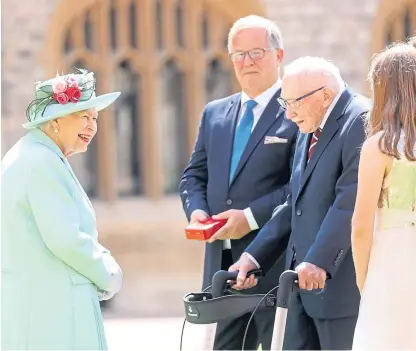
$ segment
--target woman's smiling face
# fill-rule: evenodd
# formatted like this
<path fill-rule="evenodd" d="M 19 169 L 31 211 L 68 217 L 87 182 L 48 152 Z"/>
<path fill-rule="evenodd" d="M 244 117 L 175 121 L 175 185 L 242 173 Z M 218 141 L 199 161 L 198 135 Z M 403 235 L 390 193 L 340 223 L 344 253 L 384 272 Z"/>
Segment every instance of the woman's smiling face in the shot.
<path fill-rule="evenodd" d="M 98 115 L 95 107 L 87 110 L 76 112 L 67 116 L 50 121 L 53 129 L 52 137 L 61 149 L 63 153 L 66 157 L 76 153 L 85 152 L 89 144 L 97 132 L 97 119 Z"/>

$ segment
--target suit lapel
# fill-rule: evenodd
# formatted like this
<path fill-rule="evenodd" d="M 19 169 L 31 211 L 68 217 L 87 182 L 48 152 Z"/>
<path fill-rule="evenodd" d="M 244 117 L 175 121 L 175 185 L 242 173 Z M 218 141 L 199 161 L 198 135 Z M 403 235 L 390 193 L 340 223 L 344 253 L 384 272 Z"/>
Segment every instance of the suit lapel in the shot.
<path fill-rule="evenodd" d="M 340 127 L 338 121 L 339 118 L 344 114 L 345 110 L 353 96 L 350 91 L 346 89 L 342 94 L 329 116 L 327 121 L 323 129 L 320 137 L 316 145 L 311 158 L 308 163 L 306 163 L 310 143 L 311 135 L 304 139 L 305 143 L 304 147 L 302 148 L 303 154 L 301 158 L 302 162 L 301 173 L 301 181 L 298 193 L 296 199 L 297 200 L 316 166 L 319 159 Z"/>
<path fill-rule="evenodd" d="M 300 184 L 302 179 L 302 176 L 304 172 L 306 159 L 304 150 L 307 146 L 309 142 L 309 138 L 310 138 L 309 134 L 299 134 L 298 141 L 297 139 L 296 149 L 293 162 L 292 177 L 291 181 L 292 185 L 292 189 L 294 190 L 294 198 L 297 198 L 298 193 L 300 188 Z"/>
<path fill-rule="evenodd" d="M 303 150 L 301 152 L 300 167 L 301 175 L 303 175 L 305 171 L 305 169 L 307 165 L 307 158 L 311 140 L 312 138 L 312 134 L 307 134 L 303 137 L 302 141 L 299 146 L 299 150 Z"/>
<path fill-rule="evenodd" d="M 284 114 L 284 111 L 280 107 L 279 103 L 277 102 L 277 98 L 280 94 L 280 88 L 269 102 L 262 114 L 253 131 L 245 148 L 237 166 L 231 185 L 247 161 L 258 144 L 270 128 L 277 118 Z M 231 148 L 232 150 L 232 143 Z"/>
<path fill-rule="evenodd" d="M 237 94 L 230 102 L 225 111 L 225 117 L 223 121 L 223 126 L 219 129 L 215 138 L 218 142 L 214 145 L 218 150 L 214 153 L 223 156 L 219 158 L 220 162 L 219 168 L 226 174 L 219 179 L 224 183 L 218 186 L 226 192 L 227 192 L 229 187 L 229 177 L 234 135 L 239 112 L 241 103 L 241 94 Z"/>

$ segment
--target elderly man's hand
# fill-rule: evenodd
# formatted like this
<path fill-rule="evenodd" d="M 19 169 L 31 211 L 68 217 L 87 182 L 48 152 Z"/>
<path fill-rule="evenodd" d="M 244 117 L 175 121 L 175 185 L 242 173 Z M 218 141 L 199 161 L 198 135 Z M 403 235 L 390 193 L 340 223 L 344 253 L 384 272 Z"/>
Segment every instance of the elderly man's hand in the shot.
<path fill-rule="evenodd" d="M 324 288 L 327 275 L 326 271 L 320 268 L 313 264 L 307 262 L 303 262 L 298 266 L 297 266 L 295 270 L 298 274 L 299 278 L 299 288 L 306 290 L 323 289 Z"/>
<path fill-rule="evenodd" d="M 227 219 L 227 223 L 212 236 L 209 241 L 211 243 L 216 240 L 233 239 L 239 239 L 243 237 L 251 231 L 249 224 L 243 210 L 237 210 L 233 209 L 218 214 L 212 217 L 214 219 Z"/>
<path fill-rule="evenodd" d="M 252 270 L 258 268 L 256 264 L 245 254 L 243 253 L 238 261 L 227 269 L 231 272 L 239 271 L 237 278 L 236 284 L 231 287 L 237 290 L 242 290 L 254 287 L 257 283 L 257 280 L 253 274 L 247 277 L 247 273 Z"/>

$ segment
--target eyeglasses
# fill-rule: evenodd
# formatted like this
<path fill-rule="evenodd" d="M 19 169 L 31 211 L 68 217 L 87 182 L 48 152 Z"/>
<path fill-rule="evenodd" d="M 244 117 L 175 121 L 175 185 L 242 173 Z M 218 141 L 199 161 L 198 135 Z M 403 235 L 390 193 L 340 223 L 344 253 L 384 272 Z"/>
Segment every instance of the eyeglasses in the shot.
<path fill-rule="evenodd" d="M 255 61 L 264 58 L 266 51 L 271 51 L 276 49 L 270 48 L 253 48 L 253 49 L 246 51 L 237 51 L 229 54 L 231 61 L 236 62 L 240 62 L 244 60 L 247 54 L 251 59 Z"/>
<path fill-rule="evenodd" d="M 310 92 L 295 99 L 285 99 L 281 97 L 277 98 L 278 101 L 282 108 L 287 109 L 288 105 L 290 107 L 296 108 L 300 106 L 302 100 L 325 88 L 325 86 L 323 86 Z"/>

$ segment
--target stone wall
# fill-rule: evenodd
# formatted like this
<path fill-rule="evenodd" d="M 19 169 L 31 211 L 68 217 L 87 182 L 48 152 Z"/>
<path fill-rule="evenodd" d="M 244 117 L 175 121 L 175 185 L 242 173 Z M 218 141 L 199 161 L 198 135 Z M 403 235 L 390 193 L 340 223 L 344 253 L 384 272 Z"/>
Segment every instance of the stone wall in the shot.
<path fill-rule="evenodd" d="M 307 55 L 318 55 L 332 60 L 340 68 L 345 80 L 360 93 L 367 93 L 367 88 L 365 80 L 372 46 L 371 29 L 374 16 L 379 0 L 275 0 L 261 0 L 269 18 L 274 19 L 282 30 L 285 46 L 285 64 L 300 56 Z M 19 126 L 25 121 L 25 108 L 32 98 L 35 82 L 44 78 L 45 70 L 41 65 L 40 58 L 46 50 L 45 39 L 50 17 L 60 0 L 23 1 L 3 0 L 2 5 L 2 109 L 1 118 L 3 131 L 7 130 L 7 135 L 2 135 L 2 155 L 24 132 Z"/>
<path fill-rule="evenodd" d="M 297 58 L 304 55 L 319 56 L 332 60 L 340 69 L 344 80 L 358 92 L 367 93 L 366 77 L 372 46 L 371 28 L 373 19 L 379 0 L 278 0 L 262 0 L 270 19 L 274 20 L 281 29 L 285 48 L 284 65 Z"/>
<path fill-rule="evenodd" d="M 34 97 L 35 82 L 45 79 L 45 70 L 40 64 L 40 56 L 45 49 L 45 36 L 51 14 L 59 0 L 23 1 L 3 0 L 1 4 L 2 46 L 2 72 L 1 76 L 2 90 L 1 103 L 2 107 L 1 116 L 2 138 L 2 156 L 15 142 L 24 132 L 20 125 L 26 121 L 25 112 L 27 106 Z"/>

